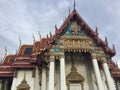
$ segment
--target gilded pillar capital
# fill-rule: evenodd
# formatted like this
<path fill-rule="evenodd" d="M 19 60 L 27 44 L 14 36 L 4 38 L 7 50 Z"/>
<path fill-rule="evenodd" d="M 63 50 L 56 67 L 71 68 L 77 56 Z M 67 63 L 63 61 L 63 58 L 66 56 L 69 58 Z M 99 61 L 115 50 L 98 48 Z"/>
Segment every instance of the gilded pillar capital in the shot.
<path fill-rule="evenodd" d="M 102 64 L 107 63 L 107 59 L 104 57 L 102 57 Z"/>
<path fill-rule="evenodd" d="M 97 57 L 96 53 L 92 53 L 91 56 L 92 59 L 97 59 Z"/>
<path fill-rule="evenodd" d="M 55 57 L 54 56 L 50 56 L 50 57 L 49 61 L 52 62 L 56 61 L 55 60 Z"/>
<path fill-rule="evenodd" d="M 63 58 L 64 58 L 64 54 L 62 55 L 60 55 L 60 59 Z"/>

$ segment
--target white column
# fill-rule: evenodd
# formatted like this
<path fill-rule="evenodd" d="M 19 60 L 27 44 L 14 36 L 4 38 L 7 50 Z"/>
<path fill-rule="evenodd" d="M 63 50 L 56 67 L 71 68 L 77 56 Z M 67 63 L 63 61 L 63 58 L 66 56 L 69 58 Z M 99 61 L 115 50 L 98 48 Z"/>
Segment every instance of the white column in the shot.
<path fill-rule="evenodd" d="M 49 89 L 47 90 L 54 90 L 54 57 L 50 57 L 50 62 L 49 75 Z"/>
<path fill-rule="evenodd" d="M 97 82 L 98 88 L 100 90 L 104 90 L 104 89 L 101 77 L 99 68 L 98 63 L 96 58 L 95 60 L 95 56 L 91 57 L 93 58 L 92 61 L 95 74 Z"/>
<path fill-rule="evenodd" d="M 36 70 L 35 75 L 36 73 L 35 78 L 35 89 L 33 90 L 41 90 L 40 87 L 40 82 L 39 84 L 40 81 L 38 69 L 36 66 Z"/>
<path fill-rule="evenodd" d="M 13 77 L 12 86 L 11 85 L 11 90 L 16 90 L 16 89 L 17 85 L 16 87 L 17 82 L 17 78 L 15 77 Z"/>
<path fill-rule="evenodd" d="M 66 80 L 65 67 L 65 59 L 62 57 L 60 60 L 60 90 L 66 90 Z"/>
<path fill-rule="evenodd" d="M 115 90 L 115 87 L 114 89 L 113 85 L 110 73 L 108 66 L 107 61 L 104 61 L 102 65 L 104 70 L 107 82 L 109 90 Z"/>
<path fill-rule="evenodd" d="M 42 68 L 42 83 L 41 90 L 46 90 L 46 67 L 44 65 Z"/>

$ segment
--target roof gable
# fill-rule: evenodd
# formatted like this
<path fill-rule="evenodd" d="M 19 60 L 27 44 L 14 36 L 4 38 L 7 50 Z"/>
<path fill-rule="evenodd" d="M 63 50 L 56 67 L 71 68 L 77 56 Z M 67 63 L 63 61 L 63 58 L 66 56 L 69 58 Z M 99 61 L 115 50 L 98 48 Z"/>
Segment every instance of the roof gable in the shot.
<path fill-rule="evenodd" d="M 70 37 L 75 36 L 77 37 L 82 36 L 87 36 L 93 39 L 93 41 L 97 47 L 98 46 L 101 47 L 105 53 L 106 54 L 111 55 L 109 56 L 114 56 L 116 52 L 115 53 L 115 49 L 113 46 L 113 49 L 109 48 L 108 46 L 107 39 L 104 41 L 98 37 L 98 32 L 96 28 L 96 31 L 93 31 L 88 25 L 81 17 L 77 12 L 75 9 L 74 9 L 71 14 L 68 15 L 68 16 L 59 29 L 55 26 L 55 33 L 53 36 L 50 32 L 50 37 L 47 36 L 46 43 L 45 47 L 44 45 L 45 50 L 50 48 L 50 45 L 56 42 L 57 42 L 58 39 L 62 36 L 72 36 Z"/>

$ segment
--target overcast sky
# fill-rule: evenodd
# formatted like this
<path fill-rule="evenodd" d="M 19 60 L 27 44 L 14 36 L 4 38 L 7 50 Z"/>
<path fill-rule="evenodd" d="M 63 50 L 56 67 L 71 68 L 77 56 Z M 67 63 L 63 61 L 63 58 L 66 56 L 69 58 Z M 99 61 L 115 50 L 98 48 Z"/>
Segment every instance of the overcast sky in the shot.
<path fill-rule="evenodd" d="M 3 58 L 5 53 L 5 46 L 7 46 L 8 54 L 15 54 L 16 50 L 19 46 L 19 37 L 20 37 L 23 44 L 32 44 L 33 42 L 33 37 L 32 39 L 33 32 L 36 39 L 37 40 L 39 40 L 39 37 L 38 32 L 42 33 L 42 37 L 45 37 L 47 33 L 51 32 L 54 33 L 54 27 L 55 23 L 59 28 L 63 21 L 68 14 L 68 7 L 70 6 L 72 12 L 73 8 L 73 0 L 0 0 L 0 58 Z M 113 59 L 118 61 L 120 65 L 120 47 L 119 49 L 120 43 L 120 0 L 114 0 L 116 1 L 110 0 L 76 0 L 76 9 L 80 15 L 94 31 L 96 26 L 97 26 L 99 31 L 99 37 L 103 39 L 104 41 L 105 35 L 108 39 L 109 45 L 112 49 L 112 44 L 115 44 L 117 52 L 116 57 L 115 55 Z"/>

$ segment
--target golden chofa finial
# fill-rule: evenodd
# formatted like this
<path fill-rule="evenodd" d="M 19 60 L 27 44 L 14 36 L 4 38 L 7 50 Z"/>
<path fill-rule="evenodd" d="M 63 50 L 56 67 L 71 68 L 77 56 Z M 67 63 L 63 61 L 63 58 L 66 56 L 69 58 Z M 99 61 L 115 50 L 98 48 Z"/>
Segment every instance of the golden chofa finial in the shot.
<path fill-rule="evenodd" d="M 41 36 L 40 32 L 38 32 L 40 40 L 41 40 Z"/>
<path fill-rule="evenodd" d="M 113 43 L 113 51 L 116 53 L 115 45 Z"/>
<path fill-rule="evenodd" d="M 33 35 L 33 44 L 35 41 L 34 32 Z"/>
<path fill-rule="evenodd" d="M 106 35 L 105 37 L 105 43 L 107 47 L 108 45 L 108 41 Z"/>
<path fill-rule="evenodd" d="M 52 38 L 52 34 L 50 30 L 50 34 L 49 32 L 50 36 L 50 38 Z"/>
<path fill-rule="evenodd" d="M 97 26 L 95 32 L 96 36 L 98 36 L 99 35 Z"/>
<path fill-rule="evenodd" d="M 19 46 L 21 46 L 22 42 L 20 36 L 19 39 Z"/>
<path fill-rule="evenodd" d="M 68 7 L 69 11 L 69 16 L 70 14 L 70 6 Z"/>
<path fill-rule="evenodd" d="M 76 4 L 75 0 L 74 1 L 74 11 L 76 7 Z"/>
<path fill-rule="evenodd" d="M 5 46 L 5 56 L 7 56 L 7 46 Z"/>

